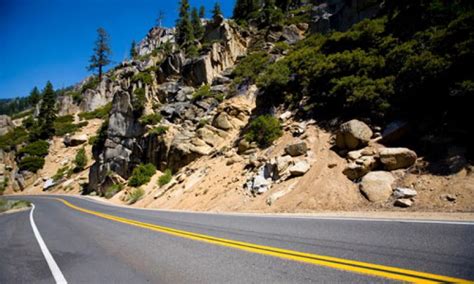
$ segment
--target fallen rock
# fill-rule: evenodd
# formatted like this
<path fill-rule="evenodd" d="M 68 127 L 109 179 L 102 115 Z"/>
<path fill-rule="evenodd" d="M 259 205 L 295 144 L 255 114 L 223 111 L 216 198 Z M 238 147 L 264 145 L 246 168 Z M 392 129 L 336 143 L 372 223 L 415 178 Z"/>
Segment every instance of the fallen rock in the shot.
<path fill-rule="evenodd" d="M 455 202 L 457 198 L 455 195 L 451 194 L 444 194 L 440 197 L 443 199 L 450 202 Z"/>
<path fill-rule="evenodd" d="M 373 135 L 372 131 L 368 125 L 361 121 L 354 119 L 349 121 L 342 124 L 336 136 L 336 146 L 341 149 L 347 149 L 352 150 L 361 148 L 363 146 L 367 145 Z"/>
<path fill-rule="evenodd" d="M 52 179 L 48 179 L 44 182 L 43 186 L 43 190 L 46 190 L 54 186 L 55 184 L 56 186 L 56 182 Z"/>
<path fill-rule="evenodd" d="M 360 186 L 360 190 L 367 199 L 372 202 L 384 202 L 388 200 L 392 193 L 392 185 L 395 180 L 394 176 L 389 172 L 379 171 L 375 171 L 367 174 L 363 177 Z"/>
<path fill-rule="evenodd" d="M 372 170 L 377 166 L 377 160 L 372 156 L 364 156 L 351 163 L 343 170 L 343 174 L 347 176 L 349 179 L 354 180 L 358 179 L 362 177 Z"/>
<path fill-rule="evenodd" d="M 412 200 L 403 198 L 404 199 L 398 199 L 394 202 L 394 206 L 405 208 L 412 206 L 413 202 Z"/>
<path fill-rule="evenodd" d="M 407 148 L 385 148 L 380 151 L 380 160 L 386 170 L 394 170 L 409 167 L 415 163 L 417 156 L 415 152 Z"/>
<path fill-rule="evenodd" d="M 70 136 L 72 135 L 66 135 L 64 138 L 63 143 L 68 147 L 72 147 L 80 145 L 85 143 L 89 140 L 88 139 L 87 135 L 83 134 L 81 135 L 76 135 Z"/>
<path fill-rule="evenodd" d="M 394 197 L 398 199 L 403 198 L 411 198 L 416 196 L 417 195 L 417 191 L 413 189 L 407 188 L 398 187 L 394 190 L 393 195 Z"/>
<path fill-rule="evenodd" d="M 289 167 L 289 171 L 291 175 L 291 176 L 295 176 L 295 177 L 304 175 L 305 173 L 309 171 L 310 167 L 310 164 L 306 161 L 304 160 L 296 162 L 294 166 Z"/>
<path fill-rule="evenodd" d="M 300 143 L 291 144 L 286 146 L 285 149 L 285 153 L 293 157 L 294 157 L 306 154 L 306 153 L 308 150 L 307 144 L 304 142 L 298 142 Z"/>

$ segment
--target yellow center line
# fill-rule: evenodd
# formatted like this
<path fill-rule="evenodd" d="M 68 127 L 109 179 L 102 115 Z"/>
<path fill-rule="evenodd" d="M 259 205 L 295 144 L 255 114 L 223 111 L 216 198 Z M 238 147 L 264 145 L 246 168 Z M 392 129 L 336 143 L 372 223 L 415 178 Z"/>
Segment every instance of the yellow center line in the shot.
<path fill-rule="evenodd" d="M 63 199 L 55 198 L 63 203 L 67 206 L 78 211 L 106 219 L 138 227 L 171 235 L 194 240 L 237 249 L 259 254 L 272 256 L 284 259 L 343 270 L 362 274 L 415 283 L 474 283 L 473 281 L 446 276 L 393 267 L 352 260 L 322 255 L 301 252 L 273 247 L 260 245 L 205 235 L 142 222 L 90 210 L 77 206 Z"/>

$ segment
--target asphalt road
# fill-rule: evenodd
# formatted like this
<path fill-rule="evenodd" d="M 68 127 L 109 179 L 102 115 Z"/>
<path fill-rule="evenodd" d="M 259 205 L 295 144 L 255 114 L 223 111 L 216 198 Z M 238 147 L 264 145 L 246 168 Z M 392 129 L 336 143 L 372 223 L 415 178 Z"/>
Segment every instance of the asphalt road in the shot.
<path fill-rule="evenodd" d="M 60 196 L 76 209 L 54 198 L 36 197 L 20 197 L 31 201 L 35 204 L 34 221 L 46 245 L 65 279 L 70 283 L 310 283 L 350 283 L 397 282 L 393 279 L 381 277 L 377 265 L 396 269 L 400 268 L 465 279 L 474 279 L 474 224 L 462 224 L 305 218 L 248 216 L 141 210 L 112 206 L 74 197 Z M 29 210 L 0 216 L 0 283 L 54 283 L 55 280 L 32 229 Z M 354 269 L 338 264 L 333 268 L 323 262 L 319 264 L 314 261 L 295 261 L 294 251 L 319 256 L 337 257 L 335 262 L 347 260 L 357 261 Z M 357 273 L 359 262 L 374 264 L 366 274 Z M 267 248 L 284 249 L 289 251 L 273 253 Z M 266 248 L 247 249 L 248 244 L 262 246 Z M 218 241 L 207 240 L 208 236 L 219 237 Z M 170 228 L 177 229 L 176 233 L 165 232 Z M 199 235 L 185 235 L 191 232 Z"/>

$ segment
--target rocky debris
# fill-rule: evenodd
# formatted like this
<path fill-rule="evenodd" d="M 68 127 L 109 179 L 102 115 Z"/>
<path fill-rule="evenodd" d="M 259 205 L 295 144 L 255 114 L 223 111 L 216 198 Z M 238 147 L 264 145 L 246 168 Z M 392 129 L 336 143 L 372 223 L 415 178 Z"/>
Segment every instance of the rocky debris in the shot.
<path fill-rule="evenodd" d="M 457 199 L 457 197 L 455 195 L 451 194 L 443 194 L 442 196 L 441 194 L 441 199 L 451 202 L 455 202 Z"/>
<path fill-rule="evenodd" d="M 86 134 L 76 135 L 72 135 L 66 134 L 63 140 L 63 143 L 68 147 L 73 147 L 86 143 L 88 140 L 88 138 Z"/>
<path fill-rule="evenodd" d="M 301 135 L 305 133 L 307 125 L 307 122 L 295 122 L 288 126 L 286 129 L 288 131 L 295 137 L 301 136 Z"/>
<path fill-rule="evenodd" d="M 410 207 L 413 205 L 413 201 L 411 199 L 405 198 L 400 198 L 402 199 L 398 199 L 394 202 L 394 206 L 405 208 Z"/>
<path fill-rule="evenodd" d="M 343 174 L 347 176 L 350 180 L 355 180 L 360 178 L 377 167 L 377 159 L 373 156 L 363 156 L 347 165 L 345 169 L 343 170 Z"/>
<path fill-rule="evenodd" d="M 241 139 L 238 144 L 238 154 L 243 154 L 247 155 L 256 152 L 258 146 L 257 145 L 255 142 L 250 142 L 245 139 Z"/>
<path fill-rule="evenodd" d="M 329 163 L 328 166 L 328 168 L 332 169 L 333 168 L 337 167 L 338 164 L 336 163 Z"/>
<path fill-rule="evenodd" d="M 342 124 L 339 129 L 336 136 L 336 146 L 341 149 L 346 149 L 351 150 L 358 149 L 368 144 L 373 134 L 371 129 L 365 123 L 355 119 L 349 121 Z"/>
<path fill-rule="evenodd" d="M 380 161 L 383 165 L 385 169 L 389 170 L 393 170 L 410 167 L 416 162 L 417 156 L 415 152 L 407 148 L 383 148 L 380 152 Z"/>
<path fill-rule="evenodd" d="M 283 27 L 282 35 L 281 36 L 280 41 L 283 41 L 289 44 L 293 44 L 303 39 L 304 37 L 304 31 L 303 31 L 298 27 L 296 25 L 292 24 L 293 25 Z"/>
<path fill-rule="evenodd" d="M 409 188 L 397 187 L 393 192 L 393 196 L 398 199 L 403 198 L 412 198 L 416 196 L 417 195 L 417 191 L 413 189 Z"/>
<path fill-rule="evenodd" d="M 246 188 L 253 194 L 261 194 L 265 192 L 270 188 L 272 184 L 273 174 L 273 170 L 271 166 L 265 165 L 259 168 L 256 174 L 248 179 L 245 185 Z"/>
<path fill-rule="evenodd" d="M 0 115 L 0 136 L 5 134 L 14 128 L 14 125 L 11 119 L 8 115 Z"/>
<path fill-rule="evenodd" d="M 361 192 L 369 201 L 374 202 L 383 202 L 387 201 L 392 194 L 392 184 L 394 183 L 395 179 L 391 173 L 382 171 L 375 171 L 367 174 L 363 177 L 359 186 Z"/>
<path fill-rule="evenodd" d="M 286 156 L 277 157 L 274 162 L 277 173 L 278 179 L 283 180 L 284 180 L 288 179 L 291 175 L 289 168 L 290 166 L 294 165 L 294 162 L 291 156 L 285 155 Z"/>
<path fill-rule="evenodd" d="M 295 163 L 295 164 L 288 169 L 291 175 L 292 176 L 296 177 L 304 175 L 305 173 L 309 171 L 310 167 L 310 165 L 306 160 L 302 160 Z"/>
<path fill-rule="evenodd" d="M 284 113 L 279 116 L 279 119 L 283 121 L 286 121 L 293 116 L 293 115 L 291 111 L 285 111 Z"/>
<path fill-rule="evenodd" d="M 308 150 L 307 144 L 304 142 L 300 142 L 292 144 L 286 146 L 285 149 L 285 153 L 293 157 L 304 155 Z"/>
<path fill-rule="evenodd" d="M 160 66 L 161 71 L 163 72 L 162 77 L 164 77 L 159 79 L 160 83 L 161 82 L 165 80 L 165 78 L 167 78 L 171 76 L 175 76 L 180 74 L 183 68 L 185 61 L 185 57 L 183 53 L 181 52 L 175 52 L 174 54 L 168 55 Z"/>

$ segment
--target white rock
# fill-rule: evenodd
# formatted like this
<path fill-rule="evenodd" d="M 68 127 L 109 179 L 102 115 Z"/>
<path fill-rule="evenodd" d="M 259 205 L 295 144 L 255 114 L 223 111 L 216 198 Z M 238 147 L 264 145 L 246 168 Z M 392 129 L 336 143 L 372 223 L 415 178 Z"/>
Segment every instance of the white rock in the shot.
<path fill-rule="evenodd" d="M 384 202 L 388 200 L 392 193 L 392 185 L 395 180 L 394 176 L 389 172 L 379 171 L 375 171 L 367 174 L 363 177 L 360 186 L 360 190 L 369 201 L 374 202 Z"/>
<path fill-rule="evenodd" d="M 408 199 L 397 199 L 394 204 L 396 206 L 405 208 L 408 207 L 412 206 L 413 202 L 412 200 Z"/>
<path fill-rule="evenodd" d="M 411 198 L 416 196 L 417 194 L 416 190 L 408 188 L 397 187 L 394 191 L 393 194 L 394 197 L 398 199 L 401 198 Z"/>
<path fill-rule="evenodd" d="M 299 161 L 289 168 L 289 173 L 290 171 L 291 176 L 301 176 L 308 172 L 310 168 L 310 164 L 307 161 L 303 160 L 301 161 Z"/>

